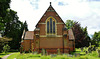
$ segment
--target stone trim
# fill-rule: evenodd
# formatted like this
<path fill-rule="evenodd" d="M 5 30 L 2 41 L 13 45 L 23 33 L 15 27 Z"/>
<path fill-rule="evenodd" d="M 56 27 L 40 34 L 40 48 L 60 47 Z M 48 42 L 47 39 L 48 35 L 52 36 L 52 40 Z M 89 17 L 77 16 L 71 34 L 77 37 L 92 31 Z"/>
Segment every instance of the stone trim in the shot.
<path fill-rule="evenodd" d="M 55 35 L 55 37 L 63 37 L 63 35 Z M 40 35 L 40 37 L 49 37 L 46 35 Z"/>
<path fill-rule="evenodd" d="M 65 24 L 63 23 L 55 23 L 58 24 Z"/>
<path fill-rule="evenodd" d="M 58 24 L 65 24 L 63 23 L 55 23 Z M 45 23 L 38 23 L 41 24 L 47 24 Z"/>
<path fill-rule="evenodd" d="M 47 24 L 45 23 L 38 23 L 41 24 Z"/>

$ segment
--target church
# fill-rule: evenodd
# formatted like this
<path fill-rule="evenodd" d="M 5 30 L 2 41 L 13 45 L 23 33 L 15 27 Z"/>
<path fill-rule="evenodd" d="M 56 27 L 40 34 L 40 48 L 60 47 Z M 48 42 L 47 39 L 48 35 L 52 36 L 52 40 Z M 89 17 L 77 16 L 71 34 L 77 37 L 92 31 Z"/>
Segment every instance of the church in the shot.
<path fill-rule="evenodd" d="M 66 25 L 57 13 L 53 7 L 52 6 L 50 1 L 50 5 L 39 21 L 36 25 L 36 29 L 35 27 L 34 31 L 25 31 L 24 29 L 21 42 L 21 46 L 23 47 L 23 51 L 30 51 L 28 50 L 39 52 L 37 53 L 41 53 L 43 48 L 44 49 L 46 49 L 44 50 L 48 53 L 57 53 L 57 49 L 61 50 L 60 51 L 60 53 L 69 53 L 73 51 L 75 51 L 75 40 L 74 35 L 72 29 L 68 29 L 67 30 Z"/>

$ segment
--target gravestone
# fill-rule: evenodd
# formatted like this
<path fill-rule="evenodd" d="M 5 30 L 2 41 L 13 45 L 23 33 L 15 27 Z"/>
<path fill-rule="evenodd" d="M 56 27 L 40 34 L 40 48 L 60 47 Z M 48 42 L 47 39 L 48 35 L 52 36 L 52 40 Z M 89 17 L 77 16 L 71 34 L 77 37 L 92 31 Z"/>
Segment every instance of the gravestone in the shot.
<path fill-rule="evenodd" d="M 80 53 L 75 53 L 75 55 L 74 53 L 75 57 L 80 57 Z"/>
<path fill-rule="evenodd" d="M 81 52 L 83 52 L 83 47 L 81 47 Z"/>
<path fill-rule="evenodd" d="M 69 57 L 73 57 L 74 56 L 70 54 L 66 55 Z"/>
<path fill-rule="evenodd" d="M 60 54 L 60 49 L 58 47 L 57 52 L 59 56 Z"/>
<path fill-rule="evenodd" d="M 58 55 L 56 54 L 51 54 L 51 57 L 56 57 Z"/>
<path fill-rule="evenodd" d="M 42 55 L 46 55 L 46 53 L 45 49 L 42 49 Z"/>

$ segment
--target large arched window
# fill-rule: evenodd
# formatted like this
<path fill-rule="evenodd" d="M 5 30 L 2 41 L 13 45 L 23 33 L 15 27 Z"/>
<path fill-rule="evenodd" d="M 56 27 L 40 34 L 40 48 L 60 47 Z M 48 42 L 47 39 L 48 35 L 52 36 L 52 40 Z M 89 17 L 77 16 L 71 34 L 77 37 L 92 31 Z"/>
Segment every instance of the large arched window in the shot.
<path fill-rule="evenodd" d="M 56 22 L 54 18 L 53 17 L 49 17 L 47 20 L 47 28 L 46 26 L 47 30 L 47 34 L 55 34 L 55 29 L 56 25 L 55 24 Z"/>

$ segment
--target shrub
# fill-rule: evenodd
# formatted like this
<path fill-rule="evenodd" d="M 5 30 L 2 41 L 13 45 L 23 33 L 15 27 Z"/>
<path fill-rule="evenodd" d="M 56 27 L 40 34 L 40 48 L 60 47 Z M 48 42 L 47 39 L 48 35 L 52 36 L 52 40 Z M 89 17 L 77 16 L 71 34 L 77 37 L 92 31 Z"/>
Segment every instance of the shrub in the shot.
<path fill-rule="evenodd" d="M 10 49 L 10 47 L 7 43 L 5 46 L 4 44 L 3 51 L 3 52 L 7 53 Z"/>
<path fill-rule="evenodd" d="M 84 56 L 83 57 L 79 57 L 79 59 L 88 59 L 88 57 Z"/>
<path fill-rule="evenodd" d="M 30 48 L 28 52 L 31 53 L 32 52 Z"/>

